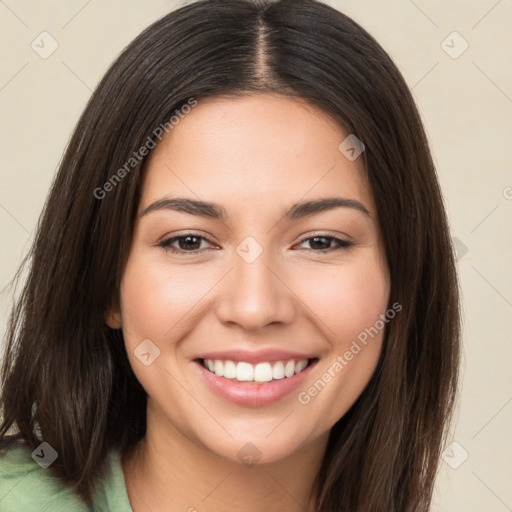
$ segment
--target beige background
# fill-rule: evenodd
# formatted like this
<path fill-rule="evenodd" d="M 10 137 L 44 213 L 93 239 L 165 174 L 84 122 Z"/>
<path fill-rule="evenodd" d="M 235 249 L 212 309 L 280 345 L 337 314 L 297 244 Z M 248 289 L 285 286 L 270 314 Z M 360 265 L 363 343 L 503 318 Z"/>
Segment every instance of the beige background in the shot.
<path fill-rule="evenodd" d="M 452 437 L 457 443 L 447 453 L 439 475 L 433 512 L 504 512 L 512 510 L 512 442 L 512 386 L 510 369 L 512 362 L 512 228 L 511 122 L 512 118 L 512 0 L 444 1 L 420 0 L 330 0 L 330 4 L 348 14 L 373 34 L 394 59 L 412 88 L 429 134 L 459 255 L 458 263 L 464 303 L 464 369 L 457 421 Z M 0 193 L 1 253 L 0 290 L 8 284 L 29 244 L 53 176 L 71 132 L 93 88 L 121 49 L 146 26 L 178 5 L 175 1 L 156 0 L 144 1 L 84 0 L 48 1 L 0 0 L 0 106 L 2 115 L 0 124 L 1 164 Z M 56 52 L 44 59 L 30 47 L 32 42 L 40 52 L 51 48 L 51 36 L 38 36 L 45 30 L 59 43 Z M 11 296 L 5 291 L 1 299 L 1 327 L 4 331 Z"/>

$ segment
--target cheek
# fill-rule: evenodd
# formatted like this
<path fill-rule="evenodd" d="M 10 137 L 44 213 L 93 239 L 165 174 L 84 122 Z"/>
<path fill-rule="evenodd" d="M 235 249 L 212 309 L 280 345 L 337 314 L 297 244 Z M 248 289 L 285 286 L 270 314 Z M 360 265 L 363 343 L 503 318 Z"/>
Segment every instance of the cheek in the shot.
<path fill-rule="evenodd" d="M 380 356 L 385 329 L 381 317 L 386 311 L 389 298 L 389 284 L 386 266 L 381 264 L 378 259 L 370 258 L 368 262 L 360 261 L 353 265 L 348 265 L 333 272 L 317 273 L 316 286 L 310 288 L 308 295 L 308 304 L 314 305 L 314 313 L 323 321 L 317 323 L 329 345 L 329 353 L 319 367 L 314 379 L 298 391 L 297 400 L 311 418 L 317 418 L 313 421 L 315 435 L 321 433 L 336 423 L 352 406 L 367 386 L 375 370 Z"/>
<path fill-rule="evenodd" d="M 123 328 L 129 332 L 152 339 L 160 340 L 172 333 L 172 338 L 187 324 L 187 316 L 208 290 L 208 283 L 203 279 L 198 279 L 198 274 L 193 272 L 192 266 L 182 268 L 173 272 L 167 267 L 161 263 L 154 263 L 145 261 L 135 255 L 129 261 L 124 273 L 121 289 L 123 321 Z"/>
<path fill-rule="evenodd" d="M 178 353 L 180 347 L 177 341 L 187 334 L 193 327 L 197 305 L 213 285 L 198 275 L 191 266 L 170 270 L 168 265 L 161 261 L 156 262 L 140 251 L 134 250 L 131 255 L 125 268 L 121 285 L 122 327 L 128 357 L 132 368 L 138 380 L 151 397 L 159 397 L 163 404 L 167 396 L 180 396 L 181 391 L 165 370 L 176 371 L 175 361 L 180 359 Z M 150 339 L 155 348 L 150 344 L 151 362 L 146 366 L 143 359 L 139 359 L 139 355 L 148 352 L 147 345 L 140 345 Z"/>
<path fill-rule="evenodd" d="M 296 304 L 301 316 L 309 314 L 331 343 L 341 345 L 354 338 L 364 329 L 373 325 L 386 308 L 389 296 L 385 265 L 380 262 L 375 253 L 370 251 L 339 266 L 319 265 L 283 270 L 283 274 L 292 289 L 306 307 Z M 218 268 L 214 271 L 187 264 L 171 270 L 164 263 L 148 260 L 135 252 L 129 260 L 124 273 L 121 291 L 123 311 L 123 327 L 127 333 L 134 333 L 126 342 L 138 343 L 145 338 L 158 340 L 176 338 L 189 327 L 205 298 L 215 285 L 222 273 Z"/>
<path fill-rule="evenodd" d="M 304 297 L 304 301 L 317 319 L 317 324 L 337 352 L 346 350 L 345 346 L 358 336 L 361 332 L 375 324 L 381 314 L 385 313 L 389 297 L 389 289 L 386 267 L 372 254 L 368 254 L 366 258 L 359 258 L 334 268 L 331 266 L 319 267 L 310 273 L 311 279 L 296 277 L 296 289 L 300 289 L 299 296 Z"/>

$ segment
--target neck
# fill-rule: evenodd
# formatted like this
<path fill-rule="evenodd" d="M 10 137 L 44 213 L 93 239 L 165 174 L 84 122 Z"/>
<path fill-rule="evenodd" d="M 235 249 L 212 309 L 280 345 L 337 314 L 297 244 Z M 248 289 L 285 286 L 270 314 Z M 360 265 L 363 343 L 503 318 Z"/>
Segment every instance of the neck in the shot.
<path fill-rule="evenodd" d="M 281 460 L 270 463 L 249 465 L 237 460 L 228 459 L 211 451 L 197 439 L 192 439 L 168 422 L 153 421 L 149 414 L 146 435 L 133 450 L 125 455 L 122 462 L 129 498 L 134 512 L 149 510 L 180 510 L 186 512 L 225 512 L 227 504 L 231 510 L 243 510 L 247 512 L 275 512 L 285 510 L 289 512 L 314 512 L 317 493 L 317 477 L 326 448 L 328 433 L 303 446 L 296 452 Z"/>

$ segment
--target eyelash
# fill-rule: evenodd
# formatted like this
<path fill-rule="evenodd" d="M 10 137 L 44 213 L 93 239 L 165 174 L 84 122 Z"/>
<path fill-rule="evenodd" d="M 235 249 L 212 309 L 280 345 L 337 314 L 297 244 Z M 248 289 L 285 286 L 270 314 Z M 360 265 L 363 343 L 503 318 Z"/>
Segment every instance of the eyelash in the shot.
<path fill-rule="evenodd" d="M 351 242 L 327 235 L 319 234 L 314 236 L 305 238 L 298 243 L 299 245 L 305 242 L 316 238 L 320 238 L 337 244 L 337 247 L 325 249 L 305 249 L 310 253 L 312 252 L 318 254 L 324 254 L 339 250 L 351 248 L 354 244 Z M 193 237 L 200 240 L 204 240 L 211 243 L 207 238 L 193 233 L 188 233 L 177 236 L 162 241 L 157 245 L 175 254 L 186 254 L 195 255 L 205 250 L 203 249 L 198 249 L 190 251 L 181 250 L 171 246 L 172 243 L 189 237 Z"/>

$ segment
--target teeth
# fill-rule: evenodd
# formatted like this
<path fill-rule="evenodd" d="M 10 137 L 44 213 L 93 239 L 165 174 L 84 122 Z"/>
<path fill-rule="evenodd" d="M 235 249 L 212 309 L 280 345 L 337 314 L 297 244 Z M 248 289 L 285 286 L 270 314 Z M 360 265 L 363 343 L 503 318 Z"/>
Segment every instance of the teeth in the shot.
<path fill-rule="evenodd" d="M 295 371 L 295 362 L 292 360 L 286 363 L 284 370 L 285 377 L 290 377 L 294 375 Z"/>
<path fill-rule="evenodd" d="M 285 376 L 284 369 L 284 365 L 282 361 L 278 361 L 280 362 L 275 363 L 272 369 L 272 373 L 273 379 L 283 379 Z"/>
<path fill-rule="evenodd" d="M 251 364 L 244 362 L 239 362 L 236 366 L 236 374 L 235 379 L 241 381 L 249 381 L 253 380 L 254 372 L 254 368 Z M 216 360 L 217 363 L 224 364 L 220 361 Z"/>
<path fill-rule="evenodd" d="M 272 380 L 273 375 L 271 363 L 265 362 L 263 363 L 259 363 L 255 366 L 254 371 L 254 380 L 258 382 L 267 382 Z"/>
<path fill-rule="evenodd" d="M 303 361 L 298 361 L 296 365 L 295 366 L 295 374 L 297 374 L 304 370 L 307 365 L 308 361 L 306 360 L 301 360 Z"/>
<path fill-rule="evenodd" d="M 253 381 L 258 382 L 267 382 L 273 380 L 279 380 L 284 378 L 288 378 L 303 371 L 308 366 L 308 359 L 298 360 L 279 361 L 274 363 L 266 362 L 259 363 L 255 365 L 245 362 L 240 362 L 236 363 L 230 360 L 215 360 L 207 359 L 203 361 L 203 366 L 218 376 L 243 382 Z"/>
<path fill-rule="evenodd" d="M 216 375 L 222 377 L 223 375 L 223 363 L 219 360 L 215 360 L 214 363 L 214 371 Z"/>
<path fill-rule="evenodd" d="M 236 364 L 232 361 L 225 361 L 224 366 L 224 377 L 231 379 L 235 378 L 237 374 Z"/>

